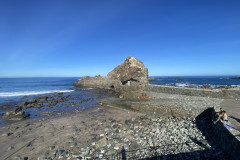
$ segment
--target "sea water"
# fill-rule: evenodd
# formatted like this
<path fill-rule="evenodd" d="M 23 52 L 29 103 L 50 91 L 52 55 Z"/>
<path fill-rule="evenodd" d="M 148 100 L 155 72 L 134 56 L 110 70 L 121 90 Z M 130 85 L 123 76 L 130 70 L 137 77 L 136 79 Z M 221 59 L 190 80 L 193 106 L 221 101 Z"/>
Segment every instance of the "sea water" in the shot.
<path fill-rule="evenodd" d="M 161 76 L 153 76 L 157 79 L 153 81 L 150 81 L 150 84 L 163 85 L 173 86 L 184 87 L 192 87 L 199 88 L 205 85 L 208 85 L 214 88 L 221 86 L 227 86 L 229 85 L 236 86 L 240 87 L 240 79 L 230 79 L 235 76 L 181 76 L 177 77 Z"/>
<path fill-rule="evenodd" d="M 79 79 L 75 77 L 67 78 L 69 77 L 59 78 L 48 78 L 44 77 L 46 78 L 0 78 L 0 105 L 17 101 L 21 99 L 21 98 L 25 96 L 40 95 L 53 93 L 58 92 L 70 92 L 74 91 L 73 83 Z"/>

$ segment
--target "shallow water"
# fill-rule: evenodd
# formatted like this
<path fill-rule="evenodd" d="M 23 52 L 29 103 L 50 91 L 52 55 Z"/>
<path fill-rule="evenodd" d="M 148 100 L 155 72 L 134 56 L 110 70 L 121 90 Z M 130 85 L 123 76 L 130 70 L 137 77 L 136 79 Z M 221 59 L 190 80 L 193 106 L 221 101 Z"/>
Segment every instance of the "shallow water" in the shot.
<path fill-rule="evenodd" d="M 30 117 L 26 120 L 29 120 L 47 117 L 56 116 L 62 116 L 66 114 L 76 112 L 76 110 L 87 109 L 94 107 L 98 105 L 97 103 L 99 99 L 108 97 L 110 95 L 103 93 L 96 91 L 98 90 L 86 89 L 80 89 L 74 88 L 76 89 L 72 92 L 64 93 L 60 94 L 58 93 L 46 94 L 35 96 L 30 96 L 23 98 L 19 100 L 13 101 L 12 106 L 5 109 L 0 110 L 0 113 L 5 114 L 7 110 L 14 107 L 15 104 L 23 102 L 29 99 L 32 99 L 38 97 L 43 97 L 47 95 L 52 97 L 53 98 L 63 97 L 67 100 L 63 102 L 59 102 L 55 105 L 50 107 L 49 108 L 48 103 L 44 103 L 44 107 L 38 108 L 29 108 L 24 110 L 25 112 L 30 114 Z M 0 119 L 0 126 L 8 124 L 10 122 L 5 121 L 4 119 Z"/>
<path fill-rule="evenodd" d="M 64 77 L 65 78 L 0 78 L 0 105 L 8 103 L 13 103 L 16 101 L 22 101 L 23 96 L 30 96 L 48 94 L 58 92 L 70 92 L 74 91 L 73 83 L 79 78 L 73 77 L 68 78 Z"/>

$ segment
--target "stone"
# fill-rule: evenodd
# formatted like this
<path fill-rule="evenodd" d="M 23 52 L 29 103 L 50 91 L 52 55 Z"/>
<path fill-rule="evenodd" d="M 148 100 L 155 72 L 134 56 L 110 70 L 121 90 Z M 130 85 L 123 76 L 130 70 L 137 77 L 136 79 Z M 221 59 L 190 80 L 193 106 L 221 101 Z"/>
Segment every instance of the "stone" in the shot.
<path fill-rule="evenodd" d="M 65 141 L 69 143 L 74 142 L 74 138 L 72 137 L 70 137 L 66 139 L 67 140 Z"/>
<path fill-rule="evenodd" d="M 3 133 L 2 136 L 9 136 L 13 134 L 14 133 Z"/>
<path fill-rule="evenodd" d="M 18 155 L 14 157 L 14 160 L 21 160 L 22 159 L 20 155 Z"/>
<path fill-rule="evenodd" d="M 12 131 L 16 131 L 19 127 L 15 126 L 10 126 L 10 130 Z"/>
<path fill-rule="evenodd" d="M 127 57 L 125 61 L 114 69 L 114 70 L 108 73 L 107 77 L 110 79 L 116 79 L 121 81 L 123 85 L 127 84 L 129 80 L 130 81 L 144 83 L 148 83 L 148 69 L 144 66 L 143 62 L 142 62 L 137 59 L 133 57 Z"/>
<path fill-rule="evenodd" d="M 81 155 L 80 153 L 72 153 L 72 157 L 74 158 L 78 158 L 82 156 Z"/>
<path fill-rule="evenodd" d="M 107 145 L 108 141 L 106 137 L 104 137 L 98 141 L 95 146 L 96 148 L 105 147 Z"/>
<path fill-rule="evenodd" d="M 125 61 L 121 64 L 108 73 L 107 77 L 104 77 L 99 75 L 94 77 L 90 77 L 88 76 L 82 77 L 82 79 L 74 83 L 75 87 L 90 88 L 96 88 L 111 89 L 115 91 L 116 92 L 122 92 L 138 90 L 143 88 L 143 84 L 148 84 L 148 69 L 144 66 L 143 62 L 142 62 L 137 59 L 133 57 L 127 57 Z"/>
<path fill-rule="evenodd" d="M 7 111 L 5 116 L 1 117 L 4 119 L 10 121 L 19 121 L 25 119 L 31 115 L 22 111 L 22 107 L 17 107 L 13 110 Z"/>
<path fill-rule="evenodd" d="M 13 150 L 14 148 L 14 146 L 10 146 L 9 148 L 8 146 L 8 150 Z"/>
<path fill-rule="evenodd" d="M 139 144 L 134 141 L 133 141 L 130 146 L 130 148 L 129 146 L 130 150 L 135 150 L 139 148 L 140 148 Z"/>
<path fill-rule="evenodd" d="M 55 146 L 49 146 L 48 149 L 51 150 L 55 149 Z"/>

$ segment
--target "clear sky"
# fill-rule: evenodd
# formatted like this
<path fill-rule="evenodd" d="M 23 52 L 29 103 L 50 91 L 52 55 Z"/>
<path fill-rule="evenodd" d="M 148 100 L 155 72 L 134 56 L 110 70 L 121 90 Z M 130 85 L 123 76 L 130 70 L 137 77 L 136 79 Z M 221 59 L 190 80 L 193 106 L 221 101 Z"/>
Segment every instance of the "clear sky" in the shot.
<path fill-rule="evenodd" d="M 98 74 L 105 75 L 121 63 L 129 56 L 133 56 L 142 61 L 149 70 L 149 75 L 154 76 L 189 75 L 240 75 L 240 1 L 224 0 L 120 0 L 4 0 L 0 0 L 0 77 L 68 76 L 81 76 L 88 75 L 93 76 Z"/>

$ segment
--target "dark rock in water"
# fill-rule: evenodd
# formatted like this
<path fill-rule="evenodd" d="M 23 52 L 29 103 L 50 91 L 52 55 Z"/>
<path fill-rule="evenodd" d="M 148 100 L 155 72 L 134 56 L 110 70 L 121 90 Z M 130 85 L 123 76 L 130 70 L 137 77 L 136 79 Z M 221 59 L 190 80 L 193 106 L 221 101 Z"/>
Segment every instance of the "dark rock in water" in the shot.
<path fill-rule="evenodd" d="M 57 99 L 54 99 L 54 98 L 50 100 L 48 104 L 49 106 L 53 106 L 57 104 L 58 103 Z"/>
<path fill-rule="evenodd" d="M 30 116 L 30 114 L 23 112 L 21 107 L 16 108 L 14 110 L 8 111 L 7 111 L 5 116 L 2 117 L 3 119 L 11 121 L 16 121 L 23 120 Z"/>
<path fill-rule="evenodd" d="M 65 101 L 63 97 L 60 97 L 56 99 L 58 100 L 56 101 L 60 102 L 64 102 Z"/>
<path fill-rule="evenodd" d="M 179 78 L 178 81 L 184 81 L 184 78 Z"/>
<path fill-rule="evenodd" d="M 37 101 L 35 98 L 34 99 L 30 99 L 26 101 L 27 104 L 36 103 Z"/>
<path fill-rule="evenodd" d="M 238 76 L 230 78 L 231 79 L 240 79 L 240 76 Z"/>
<path fill-rule="evenodd" d="M 46 96 L 44 97 L 40 97 L 38 102 L 45 103 L 47 102 L 48 97 Z"/>
<path fill-rule="evenodd" d="M 11 104 L 7 104 L 0 106 L 0 109 L 6 109 L 12 106 Z"/>

